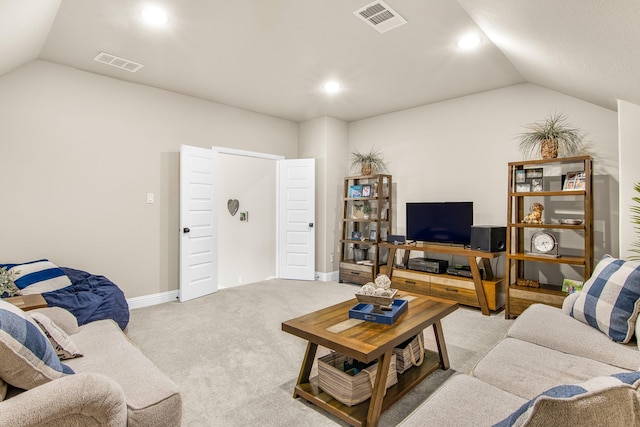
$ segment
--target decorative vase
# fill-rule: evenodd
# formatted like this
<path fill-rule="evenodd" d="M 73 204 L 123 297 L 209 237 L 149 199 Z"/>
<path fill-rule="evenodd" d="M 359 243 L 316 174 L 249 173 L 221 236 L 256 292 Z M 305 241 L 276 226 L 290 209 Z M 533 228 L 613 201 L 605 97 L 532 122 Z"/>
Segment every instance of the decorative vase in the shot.
<path fill-rule="evenodd" d="M 550 159 L 558 157 L 558 145 L 556 141 L 552 139 L 546 139 L 541 142 L 541 153 L 542 159 Z"/>
<path fill-rule="evenodd" d="M 370 163 L 363 163 L 362 166 L 361 171 L 362 175 L 370 175 L 372 172 L 372 164 Z"/>
<path fill-rule="evenodd" d="M 354 260 L 357 261 L 361 261 L 365 259 L 366 257 L 367 251 L 364 249 L 357 248 L 355 249 L 354 250 Z"/>

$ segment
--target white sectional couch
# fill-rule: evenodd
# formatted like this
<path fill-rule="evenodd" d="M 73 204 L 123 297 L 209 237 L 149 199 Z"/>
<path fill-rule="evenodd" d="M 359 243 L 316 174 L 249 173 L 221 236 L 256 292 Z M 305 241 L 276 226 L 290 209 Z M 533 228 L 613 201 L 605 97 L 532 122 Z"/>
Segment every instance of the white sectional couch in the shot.
<path fill-rule="evenodd" d="M 182 400 L 179 388 L 138 349 L 112 320 L 99 320 L 79 327 L 74 316 L 66 310 L 56 307 L 23 312 L 5 301 L 0 302 L 0 426 L 28 427 L 33 426 L 106 426 L 110 427 L 135 426 L 179 427 L 182 421 Z M 43 314 L 68 336 L 82 357 L 59 361 L 51 346 L 33 323 L 34 312 Z M 56 370 L 61 362 L 76 374 L 62 374 Z"/>
<path fill-rule="evenodd" d="M 457 374 L 452 377 L 402 423 L 403 427 L 432 425 L 437 426 L 491 426 L 504 420 L 530 401 L 529 415 L 520 417 L 516 422 L 502 425 L 576 425 L 625 426 L 640 425 L 640 406 L 636 387 L 640 384 L 640 352 L 635 340 L 627 344 L 617 343 L 595 328 L 571 317 L 569 312 L 579 294 L 573 294 L 566 298 L 562 309 L 539 304 L 533 305 L 517 318 L 505 337 L 479 361 L 470 374 Z M 611 385 L 601 392 L 592 384 L 611 383 L 619 380 L 608 376 L 625 372 L 631 374 L 621 377 L 630 378 L 630 385 Z M 572 397 L 563 397 L 562 393 L 575 387 L 557 387 L 574 384 L 586 384 L 577 387 L 586 389 L 587 393 Z M 552 387 L 557 398 L 535 398 Z M 635 325 L 636 336 L 640 336 L 640 326 Z"/>

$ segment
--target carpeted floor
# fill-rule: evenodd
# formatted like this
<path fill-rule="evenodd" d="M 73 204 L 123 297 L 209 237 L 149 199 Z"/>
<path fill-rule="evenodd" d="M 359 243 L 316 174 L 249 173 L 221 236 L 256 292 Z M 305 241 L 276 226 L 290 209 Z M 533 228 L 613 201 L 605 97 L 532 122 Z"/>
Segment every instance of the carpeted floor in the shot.
<path fill-rule="evenodd" d="M 151 360 L 181 388 L 183 399 L 183 426 L 343 426 L 347 424 L 302 400 L 292 398 L 292 393 L 306 346 L 306 341 L 281 331 L 282 321 L 352 298 L 358 286 L 333 282 L 311 282 L 271 280 L 222 290 L 214 294 L 184 303 L 175 302 L 132 310 L 128 335 Z M 380 426 L 394 426 L 408 415 L 450 376 L 458 372 L 469 372 L 479 358 L 504 336 L 511 323 L 504 319 L 503 312 L 485 317 L 477 309 L 461 308 L 443 320 L 443 327 L 452 369 L 433 373 L 381 416 Z M 428 328 L 426 348 L 436 349 L 432 333 Z"/>

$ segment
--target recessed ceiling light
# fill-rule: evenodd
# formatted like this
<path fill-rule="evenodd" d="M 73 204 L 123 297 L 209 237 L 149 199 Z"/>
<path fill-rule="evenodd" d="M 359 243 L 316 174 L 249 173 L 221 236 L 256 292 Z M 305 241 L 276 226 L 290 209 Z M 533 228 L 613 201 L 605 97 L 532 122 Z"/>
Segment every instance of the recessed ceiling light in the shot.
<path fill-rule="evenodd" d="M 479 45 L 481 41 L 480 37 L 475 34 L 467 34 L 459 39 L 457 43 L 458 47 L 465 49 L 470 49 L 475 47 Z"/>
<path fill-rule="evenodd" d="M 156 6 L 148 6 L 143 9 L 141 13 L 144 20 L 148 23 L 154 25 L 162 25 L 166 23 L 168 19 L 166 14 L 164 10 Z"/>
<path fill-rule="evenodd" d="M 335 81 L 328 81 L 330 82 L 326 82 L 323 86 L 323 90 L 328 93 L 336 93 L 340 91 L 341 87 L 339 83 Z"/>

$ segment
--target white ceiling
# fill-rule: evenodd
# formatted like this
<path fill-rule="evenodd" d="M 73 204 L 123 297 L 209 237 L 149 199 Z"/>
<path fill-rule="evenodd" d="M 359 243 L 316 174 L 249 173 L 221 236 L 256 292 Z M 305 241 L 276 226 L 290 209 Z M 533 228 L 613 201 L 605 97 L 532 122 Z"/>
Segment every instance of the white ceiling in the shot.
<path fill-rule="evenodd" d="M 294 121 L 301 121 L 325 115 L 350 121 L 524 82 L 537 84 L 615 110 L 618 97 L 640 105 L 640 0 L 386 0 L 408 23 L 381 35 L 352 14 L 372 0 L 155 0 L 155 4 L 164 5 L 169 13 L 169 23 L 162 29 L 145 26 L 138 17 L 147 0 L 0 0 L 0 75 L 37 58 L 128 81 L 140 83 Z M 144 64 L 140 71 L 132 73 L 95 62 L 93 58 L 102 51 Z M 473 30 L 484 40 L 476 51 L 462 51 L 456 47 L 457 37 Z M 327 79 L 338 79 L 345 89 L 339 94 L 327 95 L 319 89 Z"/>

